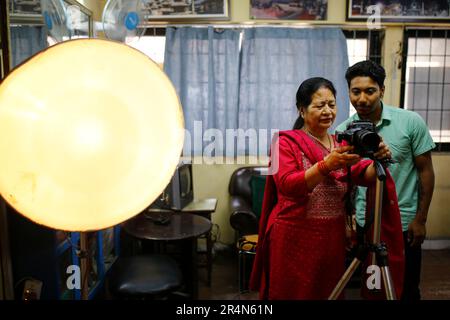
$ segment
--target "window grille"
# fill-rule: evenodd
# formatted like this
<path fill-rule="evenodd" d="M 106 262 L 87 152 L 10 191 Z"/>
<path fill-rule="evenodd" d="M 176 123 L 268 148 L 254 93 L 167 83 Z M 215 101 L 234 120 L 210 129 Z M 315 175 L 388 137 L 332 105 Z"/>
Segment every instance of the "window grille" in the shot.
<path fill-rule="evenodd" d="M 450 51 L 449 30 L 435 29 L 406 29 L 404 36 L 403 65 L 402 78 L 401 107 L 414 111 L 422 116 L 428 126 L 434 141 L 437 145 L 436 151 L 450 151 Z"/>

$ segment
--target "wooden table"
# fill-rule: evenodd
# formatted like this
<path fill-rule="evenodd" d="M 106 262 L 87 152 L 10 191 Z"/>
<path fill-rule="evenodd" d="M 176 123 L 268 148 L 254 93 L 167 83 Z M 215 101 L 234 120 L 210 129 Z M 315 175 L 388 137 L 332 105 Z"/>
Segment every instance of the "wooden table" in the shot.
<path fill-rule="evenodd" d="M 211 215 L 216 211 L 218 199 L 214 198 L 206 198 L 204 199 L 195 199 L 189 204 L 179 212 L 185 213 L 189 213 L 201 216 L 206 218 L 211 221 Z M 207 263 L 206 261 L 207 273 L 207 284 L 210 288 L 211 284 L 212 264 L 212 255 L 213 243 L 211 237 L 211 232 L 209 232 L 204 235 L 206 239 L 206 255 Z M 150 208 L 146 210 L 149 212 L 160 212 L 165 211 L 164 209 Z"/>
<path fill-rule="evenodd" d="M 197 256 L 197 237 L 210 233 L 212 225 L 211 221 L 201 216 L 179 212 L 163 211 L 161 210 L 157 212 L 146 211 L 127 221 L 122 224 L 122 228 L 129 234 L 137 238 L 142 239 L 156 241 L 171 241 L 182 240 L 183 247 L 184 275 L 188 291 L 192 299 L 198 299 L 198 279 Z M 165 218 L 169 219 L 166 222 Z"/>

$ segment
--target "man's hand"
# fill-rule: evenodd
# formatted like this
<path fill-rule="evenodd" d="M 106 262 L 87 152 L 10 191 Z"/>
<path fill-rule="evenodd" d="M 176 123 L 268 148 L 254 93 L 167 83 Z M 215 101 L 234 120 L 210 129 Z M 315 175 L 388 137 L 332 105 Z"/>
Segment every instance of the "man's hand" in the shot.
<path fill-rule="evenodd" d="M 375 154 L 374 152 L 374 157 L 378 160 L 386 159 L 390 159 L 392 158 L 392 154 L 388 146 L 382 141 L 381 141 L 379 145 L 379 148 L 377 152 Z"/>
<path fill-rule="evenodd" d="M 414 163 L 418 171 L 419 181 L 419 197 L 418 206 L 415 218 L 408 227 L 408 236 L 412 242 L 410 246 L 417 246 L 421 244 L 425 238 L 426 232 L 425 223 L 426 223 L 429 207 L 432 197 L 434 186 L 434 172 L 432 162 L 431 152 L 429 151 L 414 158 Z"/>
<path fill-rule="evenodd" d="M 415 219 L 409 224 L 408 229 L 408 243 L 409 241 L 411 247 L 413 247 L 420 246 L 423 242 L 425 238 L 426 234 L 426 228 L 425 223 L 419 221 L 419 220 Z"/>

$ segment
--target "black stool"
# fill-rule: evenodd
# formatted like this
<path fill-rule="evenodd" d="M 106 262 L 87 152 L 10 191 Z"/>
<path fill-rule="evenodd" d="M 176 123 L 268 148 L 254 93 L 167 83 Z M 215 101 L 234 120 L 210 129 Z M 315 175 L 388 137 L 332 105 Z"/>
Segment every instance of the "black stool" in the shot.
<path fill-rule="evenodd" d="M 162 298 L 182 287 L 182 274 L 176 262 L 168 256 L 162 255 L 137 255 L 139 256 L 122 257 L 118 259 L 112 269 L 109 280 L 109 286 L 112 293 L 119 298 L 124 298 L 139 299 L 143 298 L 158 299 Z"/>
<path fill-rule="evenodd" d="M 248 281 L 251 273 L 254 260 L 254 256 L 256 255 L 256 247 L 258 243 L 258 234 L 253 234 L 251 235 L 246 235 L 242 237 L 238 240 L 237 246 L 238 250 L 238 285 L 240 293 L 244 293 L 249 291 L 249 285 Z M 252 258 L 250 263 L 247 261 L 250 256 Z M 247 268 L 246 264 L 250 264 L 250 268 Z"/>

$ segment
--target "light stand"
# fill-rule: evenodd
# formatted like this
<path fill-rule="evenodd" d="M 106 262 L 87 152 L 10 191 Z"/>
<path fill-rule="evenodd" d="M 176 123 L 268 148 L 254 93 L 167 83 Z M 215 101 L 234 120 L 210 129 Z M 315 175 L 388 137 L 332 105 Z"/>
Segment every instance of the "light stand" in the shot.
<path fill-rule="evenodd" d="M 81 299 L 84 300 L 88 300 L 89 289 L 88 284 L 89 275 L 88 260 L 88 236 L 86 232 L 80 232 L 80 251 L 79 255 L 80 263 L 80 267 L 81 289 Z"/>
<path fill-rule="evenodd" d="M 372 251 L 372 265 L 377 265 L 380 267 L 382 275 L 382 280 L 384 284 L 385 292 L 387 300 L 396 300 L 396 295 L 388 263 L 388 254 L 387 247 L 385 243 L 380 242 L 382 205 L 383 199 L 383 189 L 386 176 L 385 170 L 382 164 L 378 160 L 374 160 L 377 177 L 376 182 L 376 186 L 374 216 L 374 225 L 373 230 L 372 243 L 368 244 L 364 242 L 363 244 L 358 244 L 357 252 L 355 257 L 339 281 L 328 299 L 329 300 L 336 300 L 339 296 L 358 267 L 362 262 L 366 260 L 368 254 Z"/>

